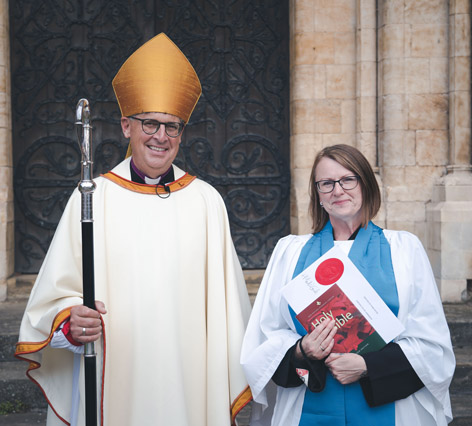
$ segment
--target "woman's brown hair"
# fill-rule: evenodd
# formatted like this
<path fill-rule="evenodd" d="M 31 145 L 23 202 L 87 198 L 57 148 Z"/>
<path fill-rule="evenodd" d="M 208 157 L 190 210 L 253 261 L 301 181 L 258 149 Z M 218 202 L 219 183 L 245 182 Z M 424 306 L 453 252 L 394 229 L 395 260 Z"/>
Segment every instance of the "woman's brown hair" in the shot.
<path fill-rule="evenodd" d="M 311 173 L 309 189 L 310 195 L 310 210 L 313 221 L 313 233 L 321 231 L 330 218 L 321 205 L 317 188 L 315 181 L 316 177 L 315 175 L 316 167 L 323 158 L 329 158 L 337 162 L 347 169 L 351 171 L 360 178 L 360 182 L 363 200 L 362 207 L 362 226 L 367 226 L 368 222 L 376 215 L 380 207 L 381 201 L 380 190 L 374 173 L 368 161 L 362 153 L 357 149 L 351 146 L 342 144 L 338 144 L 324 148 L 317 155 L 314 162 Z"/>

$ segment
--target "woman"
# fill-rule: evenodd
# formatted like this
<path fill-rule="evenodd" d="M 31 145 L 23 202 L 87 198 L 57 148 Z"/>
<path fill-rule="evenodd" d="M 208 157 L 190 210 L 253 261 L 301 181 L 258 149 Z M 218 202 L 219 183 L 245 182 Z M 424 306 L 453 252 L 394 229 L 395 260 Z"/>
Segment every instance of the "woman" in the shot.
<path fill-rule="evenodd" d="M 345 145 L 335 145 L 322 150 L 315 159 L 310 179 L 311 213 L 313 218 L 314 234 L 299 236 L 290 235 L 280 240 L 274 250 L 256 299 L 245 337 L 241 359 L 254 397 L 252 425 L 290 426 L 294 425 L 365 426 L 416 426 L 445 425 L 452 420 L 448 388 L 454 371 L 455 363 L 449 332 L 435 280 L 425 252 L 419 240 L 412 234 L 402 231 L 382 230 L 370 221 L 380 209 L 380 191 L 371 167 L 365 157 L 355 148 Z M 338 245 L 350 258 L 405 327 L 405 331 L 381 350 L 362 355 L 332 353 L 336 331 L 333 321 L 324 321 L 307 336 L 281 294 L 282 287 L 332 247 Z M 306 385 L 299 375 L 308 370 Z"/>

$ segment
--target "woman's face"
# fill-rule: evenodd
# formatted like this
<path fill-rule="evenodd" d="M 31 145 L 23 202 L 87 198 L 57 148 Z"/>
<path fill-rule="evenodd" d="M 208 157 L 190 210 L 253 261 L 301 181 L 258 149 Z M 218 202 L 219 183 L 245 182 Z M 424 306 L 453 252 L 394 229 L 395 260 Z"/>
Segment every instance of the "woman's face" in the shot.
<path fill-rule="evenodd" d="M 358 227 L 362 222 L 362 214 L 361 209 L 363 200 L 362 195 L 361 183 L 359 181 L 356 187 L 350 190 L 343 189 L 339 183 L 336 183 L 332 192 L 326 193 L 322 193 L 318 190 L 319 197 L 324 209 L 328 213 L 331 223 L 341 221 Z M 355 173 L 330 158 L 324 157 L 319 162 L 315 170 L 315 181 L 326 180 L 337 181 L 348 176 L 355 176 Z"/>

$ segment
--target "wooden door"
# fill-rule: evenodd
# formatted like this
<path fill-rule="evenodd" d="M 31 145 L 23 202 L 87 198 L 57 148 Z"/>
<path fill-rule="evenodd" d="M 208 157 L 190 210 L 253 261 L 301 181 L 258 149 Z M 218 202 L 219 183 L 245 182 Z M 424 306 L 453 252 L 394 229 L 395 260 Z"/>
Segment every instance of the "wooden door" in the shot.
<path fill-rule="evenodd" d="M 163 31 L 181 48 L 195 68 L 202 82 L 203 94 L 185 131 L 176 164 L 212 184 L 222 195 L 227 206 L 234 242 L 243 267 L 248 269 L 265 267 L 276 241 L 289 232 L 289 109 L 288 1 L 262 0 L 92 0 L 57 1 L 51 0 L 10 0 L 10 7 L 15 209 L 15 267 L 17 272 L 34 273 L 38 271 L 70 193 L 76 186 L 80 176 L 80 157 L 74 124 L 76 103 L 82 96 L 90 100 L 92 110 L 95 174 L 109 170 L 124 157 L 126 144 L 119 127 L 120 114 L 111 85 L 111 80 L 125 59 L 144 42 Z"/>

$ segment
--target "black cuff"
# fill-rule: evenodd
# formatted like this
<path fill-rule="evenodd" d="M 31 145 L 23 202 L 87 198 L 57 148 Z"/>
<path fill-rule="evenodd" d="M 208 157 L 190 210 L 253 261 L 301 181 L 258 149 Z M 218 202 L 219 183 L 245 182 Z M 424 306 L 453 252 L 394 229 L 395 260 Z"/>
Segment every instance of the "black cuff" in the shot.
<path fill-rule="evenodd" d="M 308 389 L 313 392 L 319 392 L 324 389 L 326 381 L 327 368 L 322 360 L 315 360 L 309 359 L 301 348 L 302 354 L 304 358 L 300 360 L 296 358 L 295 353 L 296 345 L 304 338 L 302 338 L 293 345 L 287 352 L 279 365 L 272 378 L 277 385 L 288 388 L 299 386 L 305 382 L 297 375 L 296 369 L 305 369 L 309 371 Z"/>
<path fill-rule="evenodd" d="M 278 385 L 287 388 L 300 386 L 303 382 L 296 372 L 296 367 L 292 363 L 292 359 L 295 359 L 295 349 L 298 341 L 290 348 L 289 348 L 274 374 L 273 373 L 272 380 Z M 301 368 L 306 368 L 304 367 L 298 367 Z"/>
<path fill-rule="evenodd" d="M 422 388 L 424 385 L 409 362 L 399 345 L 392 342 L 379 351 L 370 352 L 362 355 L 366 363 L 368 374 L 367 376 L 359 380 L 365 398 L 369 406 L 373 407 L 396 401 L 407 397 Z"/>

